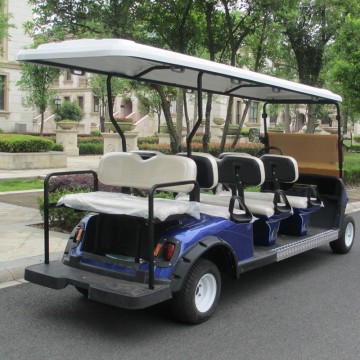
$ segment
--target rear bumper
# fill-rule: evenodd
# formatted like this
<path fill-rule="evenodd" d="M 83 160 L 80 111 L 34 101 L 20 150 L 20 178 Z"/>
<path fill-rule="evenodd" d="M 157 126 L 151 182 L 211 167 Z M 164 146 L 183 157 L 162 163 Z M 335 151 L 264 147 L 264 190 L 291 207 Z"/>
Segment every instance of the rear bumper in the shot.
<path fill-rule="evenodd" d="M 164 301 L 172 297 L 170 288 L 170 284 L 156 284 L 155 289 L 150 290 L 146 284 L 128 281 L 98 274 L 70 267 L 58 261 L 54 261 L 49 264 L 40 264 L 28 267 L 25 271 L 25 279 L 33 283 L 55 289 L 60 289 L 64 288 L 68 285 L 74 285 L 88 290 L 88 298 L 95 301 L 127 309 L 138 309 L 145 308 Z"/>

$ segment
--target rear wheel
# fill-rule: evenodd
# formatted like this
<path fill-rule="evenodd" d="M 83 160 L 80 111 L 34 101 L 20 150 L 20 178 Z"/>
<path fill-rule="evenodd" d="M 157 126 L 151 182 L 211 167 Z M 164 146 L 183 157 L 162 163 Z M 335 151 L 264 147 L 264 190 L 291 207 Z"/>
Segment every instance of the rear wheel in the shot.
<path fill-rule="evenodd" d="M 180 292 L 176 293 L 172 301 L 172 307 L 174 315 L 177 319 L 184 322 L 196 324 L 201 323 L 209 319 L 215 310 L 221 291 L 221 278 L 220 273 L 216 265 L 210 261 L 205 259 L 199 259 L 197 263 L 191 269 L 186 279 Z"/>
<path fill-rule="evenodd" d="M 340 237 L 337 240 L 330 242 L 330 246 L 332 250 L 336 253 L 343 254 L 348 253 L 351 249 L 353 245 L 355 237 L 355 224 L 354 220 L 352 216 L 346 215 L 343 222 L 340 233 Z"/>

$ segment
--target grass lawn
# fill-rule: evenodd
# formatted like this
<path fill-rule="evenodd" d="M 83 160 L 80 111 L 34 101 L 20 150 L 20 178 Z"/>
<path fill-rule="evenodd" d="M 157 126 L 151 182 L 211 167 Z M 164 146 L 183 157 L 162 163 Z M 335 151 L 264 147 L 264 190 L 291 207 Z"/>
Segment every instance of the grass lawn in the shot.
<path fill-rule="evenodd" d="M 39 189 L 43 189 L 43 180 L 42 180 L 35 178 L 33 179 L 22 179 L 4 180 L 0 180 L 0 192 L 12 191 L 29 190 Z"/>
<path fill-rule="evenodd" d="M 350 152 L 345 152 L 344 157 L 344 180 L 345 184 L 349 186 L 352 185 L 356 185 L 356 186 L 360 185 L 360 153 Z"/>

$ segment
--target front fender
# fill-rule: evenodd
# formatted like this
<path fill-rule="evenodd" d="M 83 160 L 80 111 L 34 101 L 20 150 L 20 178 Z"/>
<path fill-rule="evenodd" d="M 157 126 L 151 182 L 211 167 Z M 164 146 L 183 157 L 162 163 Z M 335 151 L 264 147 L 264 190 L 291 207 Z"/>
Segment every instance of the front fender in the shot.
<path fill-rule="evenodd" d="M 237 258 L 236 254 L 232 248 L 228 243 L 221 239 L 214 236 L 210 236 L 203 239 L 190 248 L 184 253 L 180 257 L 176 264 L 171 276 L 171 291 L 174 292 L 180 291 L 189 271 L 199 258 L 203 257 L 207 252 L 215 247 L 219 246 L 226 249 L 230 255 L 230 259 L 224 259 L 231 262 L 230 266 L 235 272 L 235 276 L 238 277 Z"/>

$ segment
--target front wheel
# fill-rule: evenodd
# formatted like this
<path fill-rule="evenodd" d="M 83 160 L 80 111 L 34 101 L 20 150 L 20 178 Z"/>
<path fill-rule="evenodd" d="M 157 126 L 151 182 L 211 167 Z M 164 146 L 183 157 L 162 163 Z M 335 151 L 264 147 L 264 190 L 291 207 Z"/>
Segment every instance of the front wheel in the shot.
<path fill-rule="evenodd" d="M 221 291 L 221 278 L 220 273 L 216 265 L 210 261 L 205 259 L 199 259 L 191 269 L 189 272 L 181 290 L 175 294 L 172 303 L 172 307 L 174 315 L 178 320 L 188 323 L 197 324 L 201 323 L 209 319 L 215 310 Z"/>
<path fill-rule="evenodd" d="M 355 237 L 355 224 L 354 220 L 352 216 L 346 215 L 343 222 L 340 233 L 340 236 L 337 240 L 330 242 L 330 246 L 333 251 L 333 252 L 337 253 L 342 254 L 348 253 L 351 249 L 353 245 Z"/>

